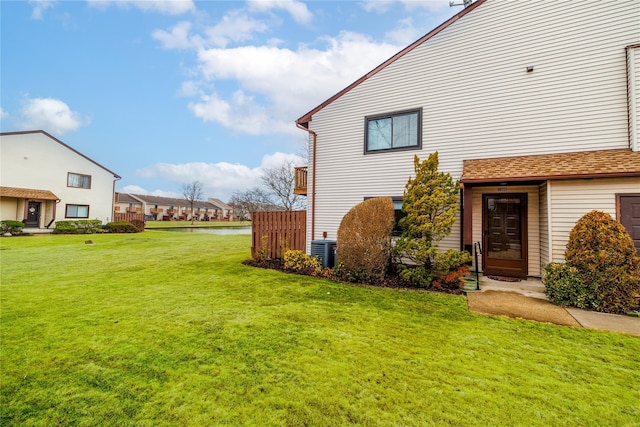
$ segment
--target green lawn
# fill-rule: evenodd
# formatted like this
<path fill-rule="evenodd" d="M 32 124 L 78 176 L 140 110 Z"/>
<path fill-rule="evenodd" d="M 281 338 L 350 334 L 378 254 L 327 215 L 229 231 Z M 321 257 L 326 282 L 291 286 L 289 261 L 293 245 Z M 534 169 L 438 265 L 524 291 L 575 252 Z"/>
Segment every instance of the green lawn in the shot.
<path fill-rule="evenodd" d="M 148 229 L 172 228 L 181 227 L 203 227 L 207 228 L 224 227 L 244 227 L 252 225 L 250 221 L 194 221 L 193 226 L 190 221 L 145 221 L 145 228 Z"/>
<path fill-rule="evenodd" d="M 247 267 L 240 262 L 249 256 L 250 236 L 175 233 L 155 230 L 133 235 L 45 236 L 0 239 L 1 272 L 0 425 L 161 426 L 183 425 L 282 426 L 402 425 L 611 426 L 640 425 L 640 338 L 620 334 L 557 326 L 468 313 L 465 297 L 415 291 L 362 287 Z"/>

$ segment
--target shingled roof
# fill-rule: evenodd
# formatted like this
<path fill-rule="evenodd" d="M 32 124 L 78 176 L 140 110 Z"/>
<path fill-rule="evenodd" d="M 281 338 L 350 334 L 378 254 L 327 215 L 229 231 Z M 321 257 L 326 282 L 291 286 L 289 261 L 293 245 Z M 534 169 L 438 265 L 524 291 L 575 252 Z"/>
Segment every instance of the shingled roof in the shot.
<path fill-rule="evenodd" d="M 6 187 L 2 186 L 0 189 L 0 195 L 4 197 L 25 199 L 46 200 L 61 200 L 55 194 L 48 190 L 29 189 L 23 188 Z"/>
<path fill-rule="evenodd" d="M 463 164 L 463 172 L 461 182 L 465 183 L 482 182 L 519 181 L 559 179 L 634 176 L 640 176 L 640 152 L 634 152 L 628 149 L 617 149 L 567 153 L 524 156 L 469 160 L 465 160 Z"/>

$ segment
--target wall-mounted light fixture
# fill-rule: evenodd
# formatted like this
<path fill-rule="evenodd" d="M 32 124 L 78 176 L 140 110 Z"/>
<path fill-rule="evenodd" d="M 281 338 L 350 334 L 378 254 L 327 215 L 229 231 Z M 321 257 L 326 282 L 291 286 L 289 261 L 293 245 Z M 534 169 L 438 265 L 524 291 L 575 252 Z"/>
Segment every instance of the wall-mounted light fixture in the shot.
<path fill-rule="evenodd" d="M 534 70 L 534 66 L 530 65 L 531 66 L 527 66 L 526 69 L 527 73 L 533 72 Z"/>

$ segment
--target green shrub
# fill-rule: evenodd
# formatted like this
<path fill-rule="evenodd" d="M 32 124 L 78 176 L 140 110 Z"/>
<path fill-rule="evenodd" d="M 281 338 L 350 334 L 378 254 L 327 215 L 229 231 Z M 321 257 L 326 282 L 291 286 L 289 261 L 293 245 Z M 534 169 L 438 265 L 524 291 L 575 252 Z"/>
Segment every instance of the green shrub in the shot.
<path fill-rule="evenodd" d="M 416 286 L 427 288 L 431 286 L 434 278 L 435 277 L 433 269 L 427 269 L 424 265 L 412 266 L 408 266 L 404 264 L 399 264 L 397 267 L 399 275 L 401 279 Z"/>
<path fill-rule="evenodd" d="M 106 224 L 105 229 L 110 233 L 136 233 L 141 231 L 134 225 L 130 222 L 126 221 L 119 221 L 115 222 L 111 222 Z"/>
<path fill-rule="evenodd" d="M 576 224 L 570 234 L 565 255 L 567 265 L 573 268 L 578 280 L 563 279 L 570 287 L 579 289 L 565 292 L 573 298 L 568 304 L 604 312 L 615 313 L 623 313 L 640 306 L 640 257 L 635 249 L 633 241 L 625 228 L 608 214 L 600 211 L 591 211 L 583 216 Z M 589 296 L 579 300 L 583 292 L 588 292 Z M 559 287 L 552 284 L 552 288 Z"/>
<path fill-rule="evenodd" d="M 562 263 L 551 263 L 543 266 L 545 273 L 543 281 L 545 285 L 545 292 L 551 302 L 559 305 L 568 306 L 573 306 L 585 309 L 591 309 L 597 304 L 594 290 L 586 286 L 581 279 L 577 269 L 566 264 Z"/>
<path fill-rule="evenodd" d="M 318 259 L 307 254 L 301 250 L 285 250 L 283 257 L 284 265 L 285 270 L 308 275 L 320 275 L 322 268 Z"/>
<path fill-rule="evenodd" d="M 102 227 L 102 222 L 99 220 L 66 220 L 62 221 L 56 221 L 56 225 L 53 233 L 60 234 L 91 234 L 96 233 L 100 231 Z"/>
<path fill-rule="evenodd" d="M 381 197 L 366 200 L 353 207 L 343 218 L 338 230 L 337 237 L 339 271 L 347 280 L 365 282 L 375 282 L 383 279 L 390 263 L 392 250 L 391 236 L 395 219 L 395 213 L 392 199 L 388 197 Z"/>
<path fill-rule="evenodd" d="M 24 223 L 14 220 L 2 220 L 0 223 L 0 231 L 2 234 L 9 233 L 13 235 L 17 235 L 22 233 L 22 229 L 24 228 Z"/>

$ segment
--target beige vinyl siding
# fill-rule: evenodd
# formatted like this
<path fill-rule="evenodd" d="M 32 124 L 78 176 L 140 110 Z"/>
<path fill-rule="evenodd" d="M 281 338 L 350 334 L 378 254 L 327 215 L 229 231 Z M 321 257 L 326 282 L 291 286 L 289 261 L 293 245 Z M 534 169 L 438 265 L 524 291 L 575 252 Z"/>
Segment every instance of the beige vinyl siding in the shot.
<path fill-rule="evenodd" d="M 433 150 L 439 152 L 441 170 L 449 172 L 456 180 L 461 177 L 463 159 L 471 159 L 629 147 L 628 106 L 625 47 L 639 40 L 640 9 L 634 1 L 584 1 L 577 7 L 573 2 L 519 2 L 502 0 L 484 3 L 435 36 L 360 84 L 313 115 L 310 128 L 318 133 L 317 148 L 316 235 L 308 238 L 319 238 L 324 230 L 334 240 L 342 216 L 365 197 L 375 195 L 401 196 L 407 180 L 413 172 L 413 157 L 416 153 L 424 160 Z M 368 116 L 423 107 L 422 150 L 364 154 L 364 118 Z M 442 247 L 459 248 L 459 227 Z M 533 73 L 525 72 L 528 65 L 534 65 Z"/>
<path fill-rule="evenodd" d="M 627 58 L 628 90 L 629 116 L 629 124 L 630 146 L 633 151 L 640 151 L 640 119 L 638 115 L 640 111 L 640 46 L 627 47 Z"/>
<path fill-rule="evenodd" d="M 528 276 L 532 276 L 539 277 L 541 273 L 540 264 L 540 247 L 539 198 L 539 186 L 515 186 L 499 187 L 477 187 L 473 189 L 472 207 L 473 211 L 473 219 L 472 230 L 474 242 L 482 242 L 482 227 L 483 223 L 482 212 L 482 194 L 502 194 L 527 193 L 527 222 L 528 244 Z M 482 271 L 482 263 L 479 259 L 481 269 Z M 507 187 L 507 191 L 501 190 Z"/>
<path fill-rule="evenodd" d="M 612 217 L 616 219 L 616 193 L 636 193 L 640 191 L 640 177 L 632 178 L 618 178 L 569 180 L 555 181 L 550 182 L 549 190 L 551 194 L 550 201 L 550 212 L 552 216 L 552 261 L 559 262 L 564 262 L 564 254 L 570 233 L 578 219 L 591 210 L 597 210 L 609 213 Z"/>
<path fill-rule="evenodd" d="M 550 262 L 550 238 L 549 229 L 550 231 L 549 223 L 550 219 L 548 209 L 548 202 L 549 194 L 547 190 L 549 183 L 544 181 L 539 187 L 539 212 L 540 234 L 540 260 L 541 266 Z"/>

